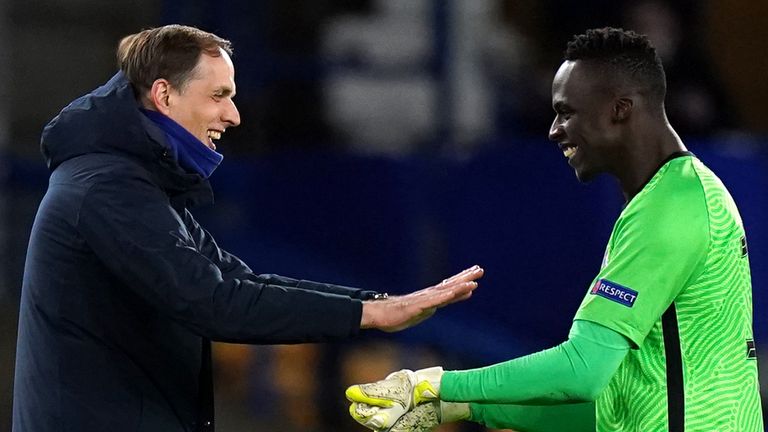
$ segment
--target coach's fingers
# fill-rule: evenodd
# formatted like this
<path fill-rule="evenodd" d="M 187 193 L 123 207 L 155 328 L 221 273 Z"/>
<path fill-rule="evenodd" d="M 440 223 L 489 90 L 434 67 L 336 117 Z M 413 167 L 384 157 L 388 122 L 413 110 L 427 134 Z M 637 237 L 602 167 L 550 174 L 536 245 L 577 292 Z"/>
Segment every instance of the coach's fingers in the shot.
<path fill-rule="evenodd" d="M 463 271 L 443 280 L 442 282 L 437 285 L 438 287 L 466 281 L 470 281 L 478 279 L 483 275 L 484 271 L 479 265 L 475 265 L 471 267 L 464 270 Z"/>
<path fill-rule="evenodd" d="M 474 291 L 470 291 L 460 296 L 455 298 L 447 304 L 451 304 L 466 300 L 470 298 L 473 294 Z"/>
<path fill-rule="evenodd" d="M 438 307 L 443 304 L 447 304 L 453 301 L 457 298 L 461 297 L 477 288 L 478 284 L 474 281 L 457 282 L 435 289 L 429 288 L 418 291 L 402 297 L 401 298 L 406 305 L 423 308 Z"/>

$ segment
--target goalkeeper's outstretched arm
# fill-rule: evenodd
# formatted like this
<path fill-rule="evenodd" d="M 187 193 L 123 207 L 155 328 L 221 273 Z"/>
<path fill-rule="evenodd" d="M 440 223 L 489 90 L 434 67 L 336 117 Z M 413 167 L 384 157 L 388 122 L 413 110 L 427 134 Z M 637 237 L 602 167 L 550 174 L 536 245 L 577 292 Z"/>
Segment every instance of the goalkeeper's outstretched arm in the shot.
<path fill-rule="evenodd" d="M 553 348 L 483 368 L 460 371 L 447 371 L 442 375 L 440 397 L 443 401 L 536 405 L 590 402 L 595 400 L 604 389 L 630 349 L 630 342 L 622 335 L 601 325 L 587 321 L 575 320 L 567 341 Z"/>
<path fill-rule="evenodd" d="M 346 395 L 353 403 L 350 412 L 357 421 L 369 427 L 385 430 L 390 427 L 397 431 L 398 422 L 414 422 L 410 417 L 434 410 L 436 415 L 429 415 L 430 421 L 446 422 L 445 417 L 464 418 L 494 427 L 515 427 L 521 430 L 541 413 L 543 408 L 534 405 L 583 404 L 593 402 L 604 389 L 630 349 L 630 342 L 622 335 L 601 325 L 576 319 L 566 342 L 550 349 L 487 367 L 462 371 L 446 371 L 436 368 L 413 372 L 403 371 L 392 374 L 384 380 L 374 383 L 350 387 Z M 415 406 L 430 400 L 436 401 L 431 410 L 408 411 Z M 440 415 L 446 406 L 450 406 L 452 412 L 463 411 L 466 415 Z M 524 416 L 526 405 L 530 407 L 530 417 Z M 398 388 L 397 397 L 391 390 L 395 383 Z M 392 403 L 379 403 L 389 398 Z M 430 430 L 426 428 L 402 430 Z"/>

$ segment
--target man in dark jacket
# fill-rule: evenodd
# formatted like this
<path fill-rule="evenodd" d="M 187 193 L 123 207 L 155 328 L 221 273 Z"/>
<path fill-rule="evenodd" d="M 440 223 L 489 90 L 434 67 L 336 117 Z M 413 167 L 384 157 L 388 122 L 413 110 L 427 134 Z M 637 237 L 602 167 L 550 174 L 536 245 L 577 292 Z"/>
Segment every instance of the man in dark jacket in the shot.
<path fill-rule="evenodd" d="M 404 296 L 390 298 L 372 291 L 253 273 L 243 262 L 218 247 L 212 237 L 195 220 L 187 208 L 212 200 L 208 177 L 221 160 L 213 142 L 228 128 L 239 125 L 239 115 L 231 97 L 236 93 L 230 43 L 214 35 L 186 26 L 166 26 L 125 37 L 117 52 L 121 71 L 103 86 L 71 103 L 44 128 L 41 147 L 53 174 L 37 215 L 30 239 L 22 292 L 15 378 L 13 425 L 15 431 L 158 431 L 213 431 L 210 340 L 261 344 L 335 341 L 357 334 L 360 328 L 377 328 L 388 331 L 404 329 L 428 317 L 437 307 L 469 297 L 483 271 L 475 266 L 439 284 Z"/>

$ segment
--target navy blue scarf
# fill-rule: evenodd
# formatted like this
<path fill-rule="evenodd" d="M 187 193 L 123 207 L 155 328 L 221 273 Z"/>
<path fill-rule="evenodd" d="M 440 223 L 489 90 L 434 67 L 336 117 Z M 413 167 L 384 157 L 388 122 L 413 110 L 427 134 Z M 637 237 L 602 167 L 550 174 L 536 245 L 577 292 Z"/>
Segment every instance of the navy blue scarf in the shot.
<path fill-rule="evenodd" d="M 141 109 L 142 113 L 160 127 L 165 133 L 175 159 L 183 169 L 189 172 L 196 173 L 207 179 L 223 160 L 223 156 L 208 147 L 183 127 L 172 119 L 159 112 L 145 109 Z"/>

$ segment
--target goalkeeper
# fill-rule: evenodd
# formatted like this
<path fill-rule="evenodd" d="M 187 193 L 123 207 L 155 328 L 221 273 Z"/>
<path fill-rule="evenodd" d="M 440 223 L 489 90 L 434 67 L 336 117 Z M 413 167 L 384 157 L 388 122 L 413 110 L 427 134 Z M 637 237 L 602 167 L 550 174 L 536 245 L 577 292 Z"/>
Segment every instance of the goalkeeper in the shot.
<path fill-rule="evenodd" d="M 751 282 L 744 228 L 736 206 L 721 181 L 688 150 L 668 122 L 664 110 L 666 80 L 660 59 L 645 36 L 605 27 L 573 37 L 552 84 L 552 102 L 556 115 L 548 137 L 557 143 L 580 180 L 586 182 L 603 172 L 616 176 L 627 202 L 611 234 L 600 270 L 577 311 L 567 341 L 551 349 L 479 369 L 445 372 L 439 367 L 417 371 L 401 370 L 378 382 L 353 386 L 347 390 L 351 416 L 374 431 L 429 431 L 441 423 L 465 419 L 496 428 L 511 428 L 521 431 L 763 431 L 752 325 Z"/>

